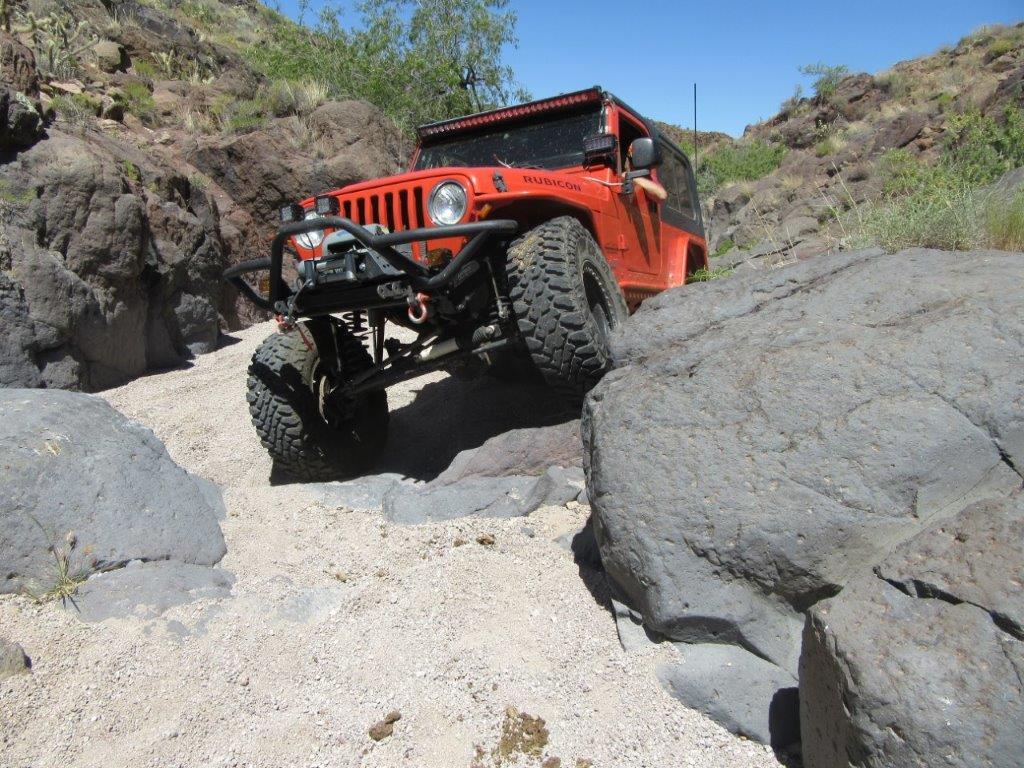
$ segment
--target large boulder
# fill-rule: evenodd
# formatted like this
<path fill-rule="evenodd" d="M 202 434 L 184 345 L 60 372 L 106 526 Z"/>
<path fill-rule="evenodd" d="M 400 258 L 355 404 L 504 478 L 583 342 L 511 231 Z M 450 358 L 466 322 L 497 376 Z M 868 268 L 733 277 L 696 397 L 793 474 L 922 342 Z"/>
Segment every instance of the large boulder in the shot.
<path fill-rule="evenodd" d="M 0 184 L 14 203 L 6 208 L 0 252 L 0 313 L 15 319 L 16 337 L 0 343 L 0 385 L 97 390 L 119 384 L 150 369 L 178 364 L 195 354 L 216 348 L 222 290 L 220 274 L 227 263 L 220 241 L 217 207 L 202 187 L 138 152 L 91 135 L 68 135 L 53 128 L 49 135 L 0 169 Z"/>
<path fill-rule="evenodd" d="M 613 341 L 616 366 L 586 402 L 582 427 L 595 531 L 607 571 L 653 631 L 682 642 L 735 644 L 791 674 L 797 673 L 804 611 L 864 573 L 930 521 L 952 515 L 978 498 L 1009 493 L 1020 485 L 1024 456 L 1024 319 L 1017 305 L 1024 289 L 1024 260 L 1001 252 L 947 253 L 912 249 L 895 255 L 867 252 L 829 256 L 778 269 L 669 291 L 648 301 Z"/>
<path fill-rule="evenodd" d="M 170 459 L 164 447 L 151 431 L 127 420 L 103 400 L 95 396 L 52 390 L 0 389 L 0 411 L 4 416 L 0 436 L 0 591 L 46 593 L 60 577 L 83 578 L 95 572 L 111 570 L 134 560 L 213 565 L 225 554 L 225 544 L 217 519 L 224 514 L 218 490 L 206 481 L 189 474 Z"/>
<path fill-rule="evenodd" d="M 872 575 L 864 576 L 836 597 L 813 606 L 807 619 L 800 672 L 804 760 L 812 768 L 858 766 L 982 766 L 989 768 L 1019 766 L 1024 750 L 1024 560 L 1020 549 L 1024 538 L 1024 494 L 1009 499 L 974 503 L 954 518 L 935 522 L 883 560 Z"/>

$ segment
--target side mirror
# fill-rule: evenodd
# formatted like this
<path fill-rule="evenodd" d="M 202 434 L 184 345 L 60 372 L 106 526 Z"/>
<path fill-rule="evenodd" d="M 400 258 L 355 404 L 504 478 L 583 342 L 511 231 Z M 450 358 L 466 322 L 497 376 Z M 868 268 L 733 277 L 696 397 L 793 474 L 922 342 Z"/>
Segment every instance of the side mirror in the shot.
<path fill-rule="evenodd" d="M 660 153 L 654 140 L 648 137 L 643 137 L 634 140 L 630 145 L 628 152 L 633 170 L 646 170 L 654 167 L 660 164 L 661 160 Z"/>

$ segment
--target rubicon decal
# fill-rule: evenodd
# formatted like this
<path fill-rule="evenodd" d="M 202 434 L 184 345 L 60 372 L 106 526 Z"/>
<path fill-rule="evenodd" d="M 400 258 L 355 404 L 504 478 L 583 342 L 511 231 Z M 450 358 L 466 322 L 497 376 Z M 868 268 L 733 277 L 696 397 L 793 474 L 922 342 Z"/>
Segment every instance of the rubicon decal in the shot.
<path fill-rule="evenodd" d="M 579 184 L 560 179 L 555 179 L 547 177 L 542 177 L 523 175 L 523 181 L 527 183 L 555 187 L 572 191 L 583 192 L 582 186 Z"/>

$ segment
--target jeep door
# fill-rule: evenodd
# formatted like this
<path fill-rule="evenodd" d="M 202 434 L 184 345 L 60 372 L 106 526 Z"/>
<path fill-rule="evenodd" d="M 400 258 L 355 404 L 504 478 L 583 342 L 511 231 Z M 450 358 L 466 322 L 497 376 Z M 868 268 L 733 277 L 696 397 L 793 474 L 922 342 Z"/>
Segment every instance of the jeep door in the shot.
<path fill-rule="evenodd" d="M 664 270 L 663 279 L 665 288 L 683 284 L 687 275 L 702 266 L 706 266 L 706 254 L 704 230 L 695 180 L 690 161 L 680 149 L 662 137 L 658 140 L 661 153 L 661 162 L 655 170 L 655 177 L 668 194 L 667 199 L 660 205 L 660 216 L 663 264 Z"/>
<path fill-rule="evenodd" d="M 662 270 L 661 224 L 658 201 L 650 196 L 638 186 L 634 186 L 633 194 L 616 195 L 618 212 L 622 229 L 620 241 L 624 265 L 629 271 L 646 275 L 659 275 Z M 626 159 L 629 147 L 634 139 L 650 135 L 644 126 L 623 110 L 618 110 L 619 170 L 626 170 Z"/>

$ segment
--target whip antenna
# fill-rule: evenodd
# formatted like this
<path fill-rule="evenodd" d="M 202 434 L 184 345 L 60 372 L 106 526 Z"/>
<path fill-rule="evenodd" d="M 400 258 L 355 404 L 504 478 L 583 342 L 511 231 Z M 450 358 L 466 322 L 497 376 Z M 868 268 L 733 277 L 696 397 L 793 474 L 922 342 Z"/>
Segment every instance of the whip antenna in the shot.
<path fill-rule="evenodd" d="M 697 118 L 697 84 L 693 83 L 693 93 L 694 135 L 694 170 L 696 171 L 698 160 L 698 141 Z"/>

